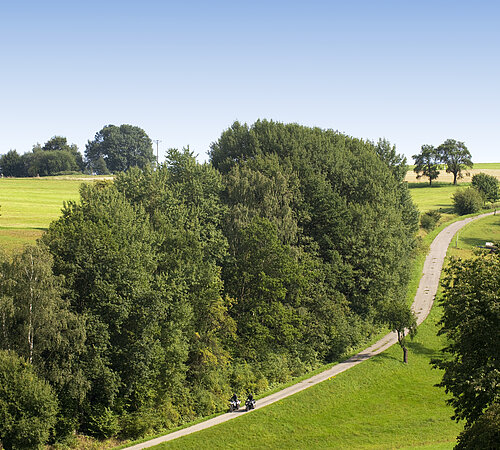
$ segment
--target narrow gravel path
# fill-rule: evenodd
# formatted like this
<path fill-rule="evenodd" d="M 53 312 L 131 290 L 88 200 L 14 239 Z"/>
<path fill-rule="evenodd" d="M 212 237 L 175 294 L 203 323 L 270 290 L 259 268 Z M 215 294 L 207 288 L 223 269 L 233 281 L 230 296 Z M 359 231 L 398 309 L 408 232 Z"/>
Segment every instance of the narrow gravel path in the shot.
<path fill-rule="evenodd" d="M 463 227 L 472 221 L 485 217 L 494 213 L 488 213 L 461 220 L 451 224 L 442 230 L 436 237 L 432 243 L 424 264 L 422 276 L 419 285 L 412 307 L 417 316 L 417 324 L 421 324 L 430 312 L 438 287 L 443 263 L 448 248 L 454 235 Z M 264 407 L 332 377 L 382 352 L 397 342 L 397 336 L 395 332 L 391 332 L 369 347 L 359 353 L 323 372 L 261 399 L 257 402 L 256 409 Z M 200 423 L 149 441 L 129 447 L 125 450 L 136 450 L 151 447 L 170 440 L 205 429 L 238 417 L 239 413 L 226 413 Z"/>

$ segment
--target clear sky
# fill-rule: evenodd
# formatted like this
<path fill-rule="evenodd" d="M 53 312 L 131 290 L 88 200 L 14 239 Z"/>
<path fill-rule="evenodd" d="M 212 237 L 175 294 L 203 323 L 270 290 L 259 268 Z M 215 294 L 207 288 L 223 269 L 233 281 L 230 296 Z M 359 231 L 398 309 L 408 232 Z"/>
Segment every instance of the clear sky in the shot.
<path fill-rule="evenodd" d="M 152 139 L 160 139 L 160 160 L 166 148 L 188 146 L 205 161 L 210 144 L 236 120 L 250 124 L 259 118 L 334 129 L 356 137 L 374 140 L 385 136 L 410 162 L 423 144 L 440 145 L 447 137 L 466 142 L 475 162 L 500 162 L 500 3 L 496 1 L 384 0 L 304 1 L 191 1 L 127 0 L 45 1 L 0 0 L 0 154 L 16 148 L 20 154 L 56 135 L 63 135 L 83 153 L 87 142 L 106 124 L 130 124 L 142 127 Z"/>

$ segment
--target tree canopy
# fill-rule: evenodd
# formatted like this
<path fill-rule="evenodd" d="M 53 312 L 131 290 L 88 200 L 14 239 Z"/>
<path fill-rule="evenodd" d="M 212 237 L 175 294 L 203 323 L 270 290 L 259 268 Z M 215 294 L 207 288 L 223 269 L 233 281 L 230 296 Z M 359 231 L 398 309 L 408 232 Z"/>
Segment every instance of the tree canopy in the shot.
<path fill-rule="evenodd" d="M 473 166 L 472 157 L 469 151 L 463 142 L 460 142 L 453 139 L 448 139 L 436 149 L 440 159 L 446 166 L 446 173 L 452 173 L 454 178 L 452 184 L 457 185 L 457 179 L 463 177 L 462 171 L 466 168 L 470 168 Z"/>
<path fill-rule="evenodd" d="M 153 169 L 146 157 L 143 169 L 120 153 L 124 146 L 115 146 L 116 154 L 105 154 L 106 138 L 120 143 L 119 127 L 107 127 L 86 150 L 107 163 L 116 158 L 121 165 L 113 182 L 101 181 L 81 188 L 79 201 L 65 203 L 60 219 L 53 222 L 37 247 L 30 247 L 14 259 L 1 261 L 0 294 L 0 333 L 2 345 L 31 360 L 38 374 L 52 386 L 61 407 L 54 434 L 56 440 L 76 429 L 98 437 L 113 436 L 131 437 L 175 426 L 203 414 L 211 414 L 224 408 L 230 393 L 258 392 L 341 356 L 388 323 L 397 328 L 412 326 L 410 310 L 404 303 L 419 216 L 403 180 L 407 162 L 386 139 L 377 145 L 333 131 L 263 120 L 250 126 L 235 123 L 212 145 L 209 163 L 199 164 L 189 149 L 168 151 L 165 163 Z"/>
<path fill-rule="evenodd" d="M 412 155 L 415 163 L 414 171 L 417 175 L 417 180 L 423 176 L 430 178 L 429 179 L 429 184 L 432 185 L 432 180 L 436 179 L 439 175 L 439 170 L 441 161 L 441 157 L 438 151 L 431 145 L 422 145 L 420 154 Z"/>
<path fill-rule="evenodd" d="M 500 194 L 499 182 L 497 178 L 491 175 L 483 173 L 477 173 L 472 178 L 472 186 L 479 191 L 482 196 L 484 201 L 494 202 L 499 198 Z"/>
<path fill-rule="evenodd" d="M 0 169 L 4 176 L 22 177 L 31 176 L 46 176 L 55 175 L 64 172 L 79 172 L 83 170 L 83 159 L 75 144 L 68 145 L 66 138 L 61 136 L 54 136 L 43 145 L 35 144 L 31 152 L 19 155 L 16 150 L 11 150 L 7 154 L 0 156 Z"/>
<path fill-rule="evenodd" d="M 153 151 L 152 142 L 144 130 L 136 126 L 124 124 L 119 126 L 112 125 L 108 125 L 104 127 L 97 133 L 92 141 L 89 140 L 86 146 L 85 155 L 87 164 L 91 170 L 103 172 L 103 160 L 105 164 L 106 169 L 113 173 L 122 172 L 132 167 L 146 168 L 150 166 L 154 163 L 155 159 Z"/>
<path fill-rule="evenodd" d="M 492 253 L 488 254 L 484 253 L 472 259 L 465 260 L 453 259 L 446 271 L 446 276 L 443 283 L 444 292 L 440 303 L 443 308 L 443 316 L 439 323 L 441 327 L 439 334 L 446 336 L 448 344 L 443 349 L 443 357 L 433 361 L 434 366 L 444 370 L 443 378 L 439 385 L 453 396 L 447 402 L 453 406 L 455 413 L 453 418 L 457 420 L 465 420 L 467 428 L 478 420 L 486 409 L 499 400 L 500 372 L 500 356 L 498 343 L 500 338 L 500 255 Z"/>

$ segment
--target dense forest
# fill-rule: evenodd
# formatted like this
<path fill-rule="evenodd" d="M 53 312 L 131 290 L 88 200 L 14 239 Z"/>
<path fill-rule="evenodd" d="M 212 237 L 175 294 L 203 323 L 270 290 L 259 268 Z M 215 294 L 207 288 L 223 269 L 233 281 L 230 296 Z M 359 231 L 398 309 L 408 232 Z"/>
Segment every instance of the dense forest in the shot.
<path fill-rule="evenodd" d="M 134 437 L 173 426 L 226 408 L 230 393 L 256 393 L 338 358 L 392 320 L 397 311 L 407 311 L 406 289 L 419 219 L 405 184 L 406 162 L 385 139 L 374 144 L 333 131 L 260 120 L 251 126 L 235 123 L 212 144 L 209 163 L 200 164 L 188 150 L 170 150 L 164 164 L 156 168 L 130 168 L 111 181 L 82 185 L 80 201 L 66 204 L 59 219 L 53 222 L 39 244 L 10 259 L 3 257 L 0 284 L 0 357 L 10 361 L 11 373 L 33 372 L 42 401 L 53 406 L 40 422 L 40 439 L 62 440 L 75 430 L 101 438 L 111 436 Z M 6 448 L 15 440 L 15 432 L 6 425 L 0 433 Z M 40 413 L 33 405 L 18 413 L 25 419 Z M 0 422 L 11 416 L 0 400 Z M 23 395 L 21 387 L 11 388 L 11 398 Z"/>

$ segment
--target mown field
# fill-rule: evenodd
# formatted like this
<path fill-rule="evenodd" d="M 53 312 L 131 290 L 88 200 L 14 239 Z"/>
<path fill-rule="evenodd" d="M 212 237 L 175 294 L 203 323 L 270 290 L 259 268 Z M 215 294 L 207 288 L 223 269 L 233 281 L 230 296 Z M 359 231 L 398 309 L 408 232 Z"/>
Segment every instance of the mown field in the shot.
<path fill-rule="evenodd" d="M 0 178 L 0 247 L 9 253 L 17 250 L 27 243 L 33 243 L 48 227 L 51 221 L 59 217 L 64 201 L 79 199 L 79 188 L 82 182 L 88 182 L 92 179 L 48 177 L 50 178 L 25 178 L 21 179 L 11 178 Z"/>

